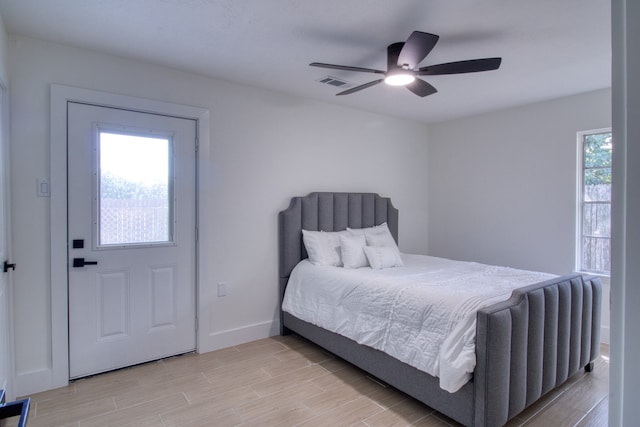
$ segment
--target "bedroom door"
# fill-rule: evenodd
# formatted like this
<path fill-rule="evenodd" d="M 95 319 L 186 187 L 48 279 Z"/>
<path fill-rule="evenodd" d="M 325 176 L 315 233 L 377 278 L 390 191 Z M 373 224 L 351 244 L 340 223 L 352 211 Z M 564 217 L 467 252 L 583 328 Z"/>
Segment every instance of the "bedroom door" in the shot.
<path fill-rule="evenodd" d="M 196 214 L 196 122 L 192 120 L 108 107 L 69 102 L 68 107 L 68 168 L 69 366 L 72 379 L 195 350 Z"/>

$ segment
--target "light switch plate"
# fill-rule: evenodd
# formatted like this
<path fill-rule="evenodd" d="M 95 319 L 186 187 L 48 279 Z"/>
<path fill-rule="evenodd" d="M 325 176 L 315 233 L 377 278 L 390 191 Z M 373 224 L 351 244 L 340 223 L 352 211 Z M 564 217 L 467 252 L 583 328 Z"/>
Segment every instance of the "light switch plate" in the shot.
<path fill-rule="evenodd" d="M 48 179 L 37 178 L 37 182 L 36 195 L 39 197 L 50 197 L 50 184 L 48 180 Z"/>

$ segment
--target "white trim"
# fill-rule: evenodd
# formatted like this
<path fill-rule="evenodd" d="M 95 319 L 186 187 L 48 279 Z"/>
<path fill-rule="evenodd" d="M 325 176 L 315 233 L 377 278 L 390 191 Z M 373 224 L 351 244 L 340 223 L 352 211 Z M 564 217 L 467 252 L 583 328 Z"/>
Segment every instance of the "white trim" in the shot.
<path fill-rule="evenodd" d="M 65 386 L 69 380 L 68 319 L 67 284 L 68 280 L 67 235 L 67 102 L 73 101 L 118 108 L 124 108 L 151 113 L 164 114 L 192 119 L 197 122 L 198 151 L 197 156 L 197 183 L 206 181 L 210 148 L 210 119 L 209 110 L 202 108 L 140 98 L 60 85 L 51 84 L 50 143 L 51 151 L 50 164 L 51 212 L 50 216 L 51 234 L 51 304 L 52 352 L 51 369 L 49 375 L 39 372 L 33 376 L 33 381 L 27 380 L 26 376 L 21 376 L 16 380 L 24 394 Z M 202 316 L 203 301 L 201 281 L 207 263 L 197 262 L 196 279 L 197 351 L 201 352 L 203 333 L 205 329 L 203 320 L 209 316 Z M 201 228 L 199 220 L 207 210 L 206 202 L 207 198 L 202 196 L 202 188 L 197 184 L 197 219 L 196 227 Z M 198 261 L 201 255 L 200 241 L 198 241 L 196 251 Z"/>
<path fill-rule="evenodd" d="M 38 391 L 44 390 L 44 385 L 53 384 L 53 369 L 44 369 L 42 370 L 18 374 L 15 377 L 15 394 L 14 398 L 18 396 L 26 396 Z M 46 388 L 54 388 L 58 386 L 50 387 L 50 386 Z"/>
<path fill-rule="evenodd" d="M 279 334 L 279 321 L 268 321 L 239 328 L 218 332 L 208 334 L 207 347 L 202 349 L 200 352 L 205 352 L 212 351 L 266 338 Z"/>
<path fill-rule="evenodd" d="M 2 137 L 2 155 L 0 155 L 2 162 L 0 166 L 4 175 L 0 181 L 4 187 L 0 191 L 5 192 L 5 198 L 3 207 L 4 211 L 5 231 L 4 229 L 6 243 L 5 254 L 7 261 L 12 261 L 11 210 L 11 190 L 10 181 L 11 177 L 10 160 L 11 152 L 9 94 L 7 86 L 2 78 L 0 78 L 0 119 L 2 122 L 0 139 Z M 6 310 L 5 317 L 6 325 L 0 325 L 0 328 L 4 329 L 7 348 L 0 350 L 5 352 L 6 370 L 6 377 L 0 387 L 5 390 L 7 400 L 14 400 L 16 395 L 14 388 L 15 381 L 14 344 L 13 317 L 13 274 L 5 274 L 5 286 L 3 298 L 6 305 Z M 5 261 L 0 258 L 0 262 Z"/>

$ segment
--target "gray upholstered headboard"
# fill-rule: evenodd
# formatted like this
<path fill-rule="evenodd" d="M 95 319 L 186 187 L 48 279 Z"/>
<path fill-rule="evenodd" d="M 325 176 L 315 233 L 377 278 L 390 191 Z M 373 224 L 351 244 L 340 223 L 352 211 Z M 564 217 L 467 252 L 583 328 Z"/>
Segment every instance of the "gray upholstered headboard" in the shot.
<path fill-rule="evenodd" d="M 373 193 L 349 193 L 315 192 L 305 196 L 292 198 L 289 207 L 279 213 L 279 270 L 281 298 L 289 276 L 296 264 L 308 257 L 302 241 L 302 229 L 317 231 L 340 231 L 348 228 L 363 228 L 381 224 L 386 222 L 394 238 L 398 243 L 398 211 L 392 204 L 389 198 L 385 198 Z"/>

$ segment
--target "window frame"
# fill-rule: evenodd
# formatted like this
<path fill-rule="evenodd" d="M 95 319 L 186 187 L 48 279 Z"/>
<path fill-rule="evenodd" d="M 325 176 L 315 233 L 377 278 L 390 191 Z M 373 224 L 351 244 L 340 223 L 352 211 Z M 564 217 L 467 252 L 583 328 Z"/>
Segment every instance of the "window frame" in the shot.
<path fill-rule="evenodd" d="M 602 128 L 577 132 L 577 182 L 576 191 L 577 195 L 576 214 L 576 231 L 575 240 L 576 244 L 575 251 L 575 271 L 605 277 L 610 277 L 610 271 L 592 270 L 583 268 L 583 238 L 584 208 L 585 203 L 589 203 L 584 200 L 585 188 L 584 177 L 585 171 L 584 141 L 586 136 L 607 133 L 612 133 L 612 128 Z M 596 203 L 608 203 L 611 208 L 611 198 L 606 202 L 599 201 Z M 607 238 L 611 241 L 611 235 Z M 611 259 L 608 264 L 611 265 Z"/>
<path fill-rule="evenodd" d="M 176 211 L 175 182 L 176 176 L 174 172 L 175 164 L 175 142 L 173 133 L 154 129 L 143 129 L 104 123 L 93 123 L 93 183 L 92 187 L 93 197 L 92 215 L 93 250 L 99 251 L 117 249 L 129 249 L 176 246 Z M 105 244 L 100 242 L 100 213 L 101 209 L 100 174 L 100 137 L 101 133 L 121 134 L 127 136 L 163 139 L 168 140 L 168 158 L 169 162 L 168 169 L 168 195 L 169 199 L 168 224 L 168 240 L 164 241 L 133 242 L 123 243 L 113 243 Z"/>

